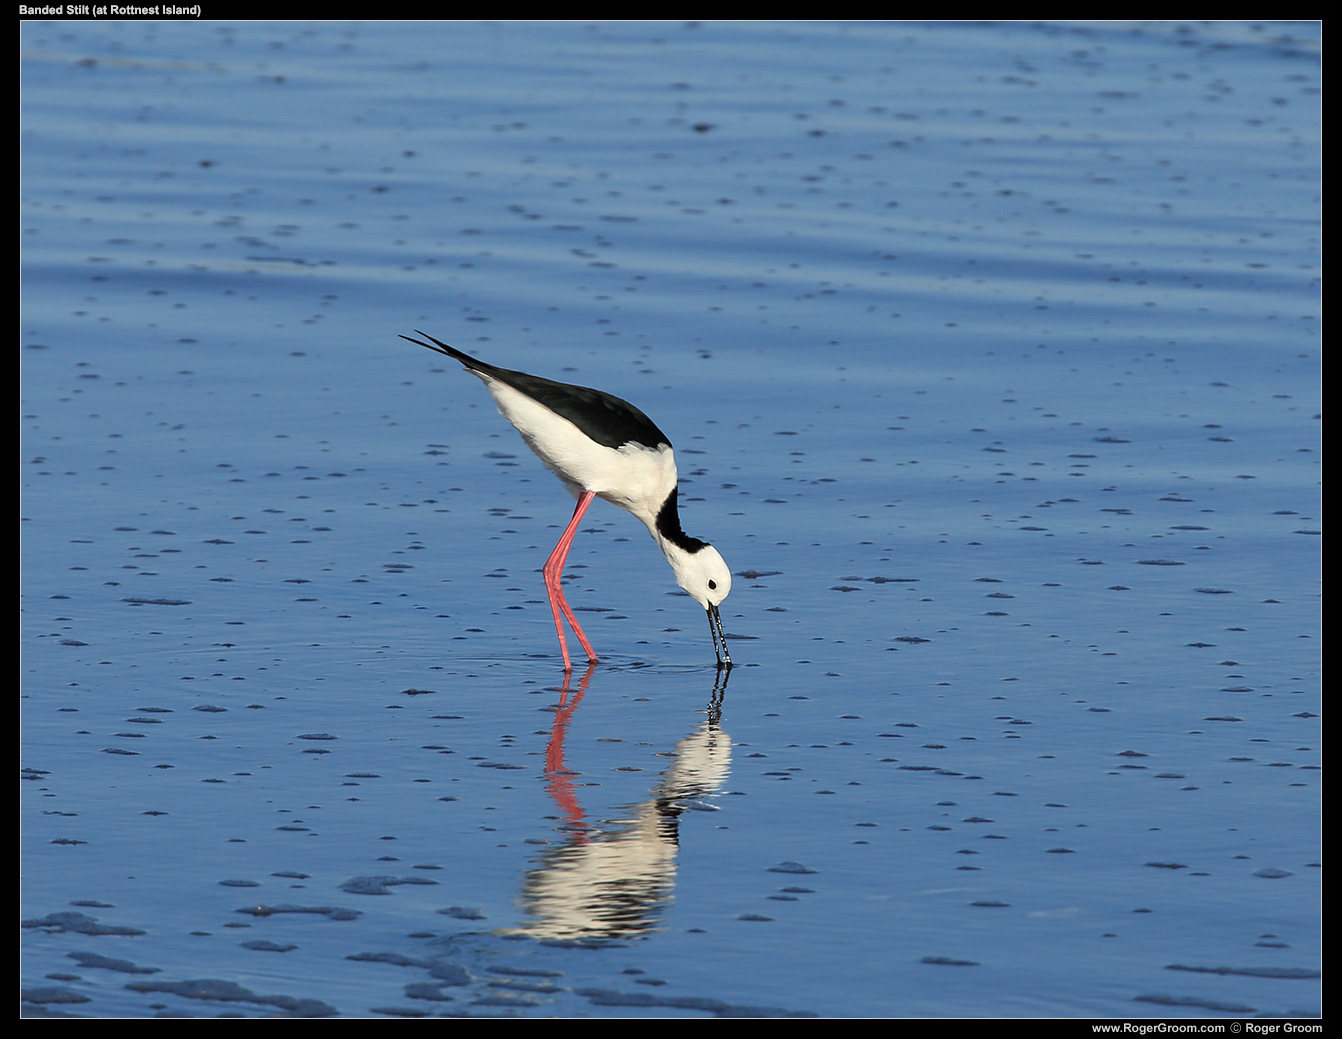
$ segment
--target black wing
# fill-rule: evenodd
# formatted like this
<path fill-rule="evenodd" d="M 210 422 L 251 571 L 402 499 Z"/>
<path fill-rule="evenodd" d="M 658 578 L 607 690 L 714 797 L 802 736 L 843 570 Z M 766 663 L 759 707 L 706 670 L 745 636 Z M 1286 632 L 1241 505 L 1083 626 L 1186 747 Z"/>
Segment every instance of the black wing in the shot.
<path fill-rule="evenodd" d="M 663 445 L 671 447 L 670 439 L 640 410 L 625 400 L 599 390 L 559 382 L 491 365 L 443 343 L 417 330 L 429 343 L 401 335 L 403 339 L 455 359 L 468 369 L 498 380 L 535 399 L 551 410 L 572 422 L 597 443 L 615 449 L 630 443 L 653 448 Z"/>

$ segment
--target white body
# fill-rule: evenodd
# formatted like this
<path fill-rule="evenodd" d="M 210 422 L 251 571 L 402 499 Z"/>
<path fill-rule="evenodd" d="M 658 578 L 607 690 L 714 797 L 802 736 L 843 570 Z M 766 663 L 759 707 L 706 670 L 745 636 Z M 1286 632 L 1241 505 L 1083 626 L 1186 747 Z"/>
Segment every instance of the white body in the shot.
<path fill-rule="evenodd" d="M 709 544 L 691 554 L 665 538 L 655 524 L 663 506 L 677 486 L 678 475 L 672 448 L 665 443 L 652 448 L 631 443 L 616 449 L 597 444 L 572 422 L 512 386 L 479 370 L 468 369 L 486 384 L 501 414 L 517 429 L 533 452 L 560 478 L 576 498 L 589 491 L 636 516 L 646 526 L 665 556 L 679 585 L 705 608 L 716 607 L 731 590 L 731 574 L 719 553 Z"/>
<path fill-rule="evenodd" d="M 677 486 L 677 470 L 672 449 L 666 444 L 653 448 L 628 443 L 617 450 L 597 444 L 572 423 L 520 391 L 485 373 L 473 371 L 487 386 L 502 415 L 517 429 L 531 449 L 565 484 L 576 498 L 587 490 L 637 516 L 660 541 L 655 528 L 656 517 L 666 499 Z"/>

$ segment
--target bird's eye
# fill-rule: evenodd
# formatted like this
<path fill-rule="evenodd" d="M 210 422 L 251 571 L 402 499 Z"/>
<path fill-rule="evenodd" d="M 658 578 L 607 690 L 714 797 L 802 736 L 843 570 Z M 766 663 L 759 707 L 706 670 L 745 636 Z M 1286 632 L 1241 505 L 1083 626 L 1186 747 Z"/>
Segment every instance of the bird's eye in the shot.
<path fill-rule="evenodd" d="M 708 586 L 710 590 L 715 590 L 717 586 L 716 582 L 710 579 L 708 582 Z"/>

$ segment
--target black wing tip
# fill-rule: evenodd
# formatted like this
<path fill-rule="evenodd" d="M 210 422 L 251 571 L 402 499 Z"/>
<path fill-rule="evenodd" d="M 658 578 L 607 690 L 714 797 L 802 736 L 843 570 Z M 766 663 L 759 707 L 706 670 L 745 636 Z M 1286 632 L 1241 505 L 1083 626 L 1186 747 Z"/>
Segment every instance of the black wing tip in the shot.
<path fill-rule="evenodd" d="M 451 346 L 442 342 L 420 330 L 416 330 L 416 334 L 430 341 L 426 342 L 403 335 L 398 336 L 407 341 L 434 351 L 457 361 L 471 371 L 489 371 L 492 367 Z"/>
<path fill-rule="evenodd" d="M 449 356 L 453 356 L 453 349 L 435 338 L 420 330 L 415 330 L 415 334 L 430 340 L 428 343 L 422 341 L 405 335 L 398 336 L 407 341 Z"/>

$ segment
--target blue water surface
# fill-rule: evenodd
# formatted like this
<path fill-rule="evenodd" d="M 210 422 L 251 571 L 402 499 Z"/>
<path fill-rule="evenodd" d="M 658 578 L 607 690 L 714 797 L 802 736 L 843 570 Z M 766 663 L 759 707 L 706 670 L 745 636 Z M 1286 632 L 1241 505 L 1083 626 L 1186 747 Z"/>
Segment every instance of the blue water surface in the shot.
<path fill-rule="evenodd" d="M 150 21 L 21 22 L 21 976 L 28 1015 L 1235 1017 L 1321 1013 L 1320 26 L 1295 23 L 226 23 Z M 573 504 L 458 366 L 397 338 L 418 329 L 501 365 L 616 392 L 644 408 L 676 443 L 685 530 L 718 546 L 735 574 L 723 615 L 736 668 L 719 674 L 704 621 L 636 520 L 598 501 L 570 555 L 566 592 L 602 661 L 565 679 L 539 571 Z"/>

